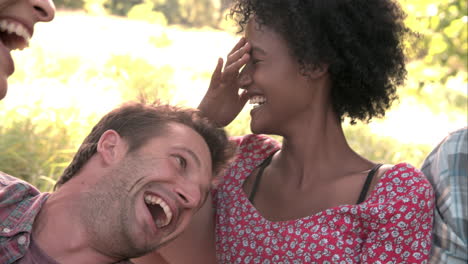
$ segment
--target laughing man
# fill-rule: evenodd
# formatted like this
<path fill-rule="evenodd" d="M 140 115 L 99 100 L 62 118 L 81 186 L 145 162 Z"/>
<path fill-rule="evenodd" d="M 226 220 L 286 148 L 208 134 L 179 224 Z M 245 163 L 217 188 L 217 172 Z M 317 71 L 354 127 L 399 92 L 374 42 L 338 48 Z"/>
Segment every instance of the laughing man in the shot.
<path fill-rule="evenodd" d="M 185 229 L 194 214 L 203 204 L 216 177 L 233 153 L 224 131 L 213 126 L 195 110 L 178 108 L 165 105 L 149 105 L 130 103 L 114 110 L 102 118 L 83 142 L 71 163 L 57 182 L 56 191 L 52 193 L 41 193 L 30 184 L 0 172 L 0 264 L 47 263 L 130 263 L 128 259 L 144 255 L 171 241 Z"/>

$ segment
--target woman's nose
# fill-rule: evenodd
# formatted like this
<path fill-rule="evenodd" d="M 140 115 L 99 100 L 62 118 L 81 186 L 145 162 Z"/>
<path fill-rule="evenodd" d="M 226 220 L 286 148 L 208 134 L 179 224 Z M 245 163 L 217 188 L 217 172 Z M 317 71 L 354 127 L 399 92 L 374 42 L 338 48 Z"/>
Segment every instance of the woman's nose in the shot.
<path fill-rule="evenodd" d="M 239 74 L 239 86 L 244 89 L 246 89 L 248 85 L 250 85 L 252 81 L 251 72 L 251 67 L 253 66 L 249 65 L 252 63 L 247 63 L 244 68 L 243 68 Z"/>
<path fill-rule="evenodd" d="M 39 21 L 43 22 L 47 22 L 52 21 L 55 16 L 55 6 L 52 0 L 30 0 L 32 6 L 33 6 L 35 14 L 38 20 Z"/>

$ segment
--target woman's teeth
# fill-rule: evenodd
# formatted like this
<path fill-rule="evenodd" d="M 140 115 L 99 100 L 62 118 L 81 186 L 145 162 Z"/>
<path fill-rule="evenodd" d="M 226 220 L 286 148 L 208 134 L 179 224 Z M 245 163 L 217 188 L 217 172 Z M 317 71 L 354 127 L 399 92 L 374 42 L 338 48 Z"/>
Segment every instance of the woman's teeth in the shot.
<path fill-rule="evenodd" d="M 253 108 L 256 108 L 260 106 L 266 102 L 266 98 L 263 96 L 254 96 L 250 98 L 249 101 L 250 104 L 254 105 Z"/>
<path fill-rule="evenodd" d="M 165 227 L 166 226 L 171 222 L 173 214 L 170 208 L 165 201 L 163 201 L 160 197 L 150 194 L 146 194 L 144 197 L 145 203 L 151 206 L 153 206 L 157 205 L 161 207 L 165 215 L 165 217 L 156 217 L 152 214 L 155 219 L 156 226 L 159 228 Z"/>

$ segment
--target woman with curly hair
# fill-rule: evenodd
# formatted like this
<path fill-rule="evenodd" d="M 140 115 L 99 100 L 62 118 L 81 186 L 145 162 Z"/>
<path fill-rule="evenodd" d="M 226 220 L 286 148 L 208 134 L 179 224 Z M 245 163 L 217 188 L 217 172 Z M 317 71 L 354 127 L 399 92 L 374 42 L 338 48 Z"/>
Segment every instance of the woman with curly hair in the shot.
<path fill-rule="evenodd" d="M 343 118 L 367 122 L 376 117 L 382 117 L 396 97 L 396 88 L 403 83 L 406 76 L 403 42 L 409 31 L 403 23 L 404 14 L 397 2 L 390 0 L 237 0 L 231 12 L 245 32 L 245 37 L 241 39 L 227 57 L 226 64 L 220 59 L 212 77 L 210 86 L 199 107 L 206 116 L 221 126 L 229 125 L 248 101 L 254 105 L 250 113 L 252 135 L 233 138 L 238 145 L 237 156 L 228 169 L 222 182 L 185 236 L 145 259 L 150 260 L 161 256 L 172 263 L 426 263 L 431 247 L 432 210 L 434 205 L 432 188 L 421 172 L 407 163 L 392 165 L 374 162 L 356 153 L 347 143 L 342 127 Z M 282 144 L 263 134 L 279 135 L 283 138 Z"/>

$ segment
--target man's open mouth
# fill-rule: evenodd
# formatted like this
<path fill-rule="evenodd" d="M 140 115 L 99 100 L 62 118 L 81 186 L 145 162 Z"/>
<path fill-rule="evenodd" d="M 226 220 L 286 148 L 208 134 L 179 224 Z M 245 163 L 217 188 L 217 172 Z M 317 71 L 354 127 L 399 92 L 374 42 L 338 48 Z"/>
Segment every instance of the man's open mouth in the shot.
<path fill-rule="evenodd" d="M 26 27 L 19 23 L 10 20 L 2 19 L 0 22 L 0 40 L 8 49 L 12 50 L 19 49 L 21 50 L 28 47 L 31 36 L 29 32 Z"/>
<path fill-rule="evenodd" d="M 148 193 L 144 195 L 144 200 L 147 207 L 157 227 L 158 228 L 162 228 L 168 226 L 171 222 L 173 215 L 173 213 L 171 209 L 167 203 L 160 197 L 153 194 L 148 194 Z"/>

